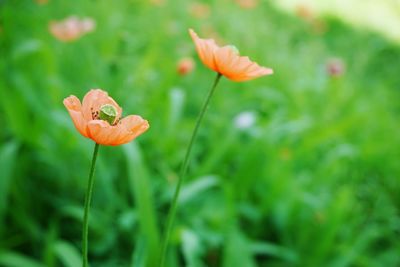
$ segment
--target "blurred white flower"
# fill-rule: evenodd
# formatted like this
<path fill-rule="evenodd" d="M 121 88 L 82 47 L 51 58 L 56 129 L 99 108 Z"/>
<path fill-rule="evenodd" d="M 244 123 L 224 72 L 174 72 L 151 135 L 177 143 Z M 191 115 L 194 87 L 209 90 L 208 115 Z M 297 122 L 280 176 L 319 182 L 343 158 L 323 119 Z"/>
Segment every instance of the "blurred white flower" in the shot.
<path fill-rule="evenodd" d="M 247 129 L 251 127 L 255 124 L 256 120 L 256 115 L 254 112 L 250 111 L 246 111 L 239 113 L 234 119 L 234 124 L 237 129 Z"/>

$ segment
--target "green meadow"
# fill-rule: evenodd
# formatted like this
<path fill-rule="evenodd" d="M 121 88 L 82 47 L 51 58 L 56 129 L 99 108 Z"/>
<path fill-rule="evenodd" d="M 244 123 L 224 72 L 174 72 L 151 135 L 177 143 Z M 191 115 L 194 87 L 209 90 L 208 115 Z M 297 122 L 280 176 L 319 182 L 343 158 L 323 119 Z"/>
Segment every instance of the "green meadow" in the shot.
<path fill-rule="evenodd" d="M 81 267 L 81 239 L 83 206 L 94 142 L 79 134 L 62 102 L 65 97 L 75 94 L 80 100 L 91 88 L 100 88 L 108 92 L 123 109 L 123 115 L 138 114 L 149 121 L 150 129 L 132 142 L 121 146 L 101 146 L 96 168 L 89 231 L 89 258 L 91 267 L 156 267 L 171 200 L 176 186 L 180 167 L 201 105 L 216 75 L 200 61 L 188 32 L 191 27 L 203 38 L 215 38 L 220 45 L 232 44 L 258 64 L 274 69 L 273 75 L 238 83 L 223 77 L 212 100 L 194 146 L 188 172 L 184 180 L 165 267 L 399 267 L 400 261 L 400 44 L 375 31 L 348 24 L 339 17 L 320 16 L 306 11 L 288 13 L 265 0 L 253 8 L 243 8 L 235 1 L 224 0 L 195 2 L 186 0 L 164 1 L 115 0 L 51 1 L 44 5 L 31 0 L 0 0 L 0 244 L 0 267 Z M 96 24 L 95 30 L 71 42 L 60 41 L 49 32 L 49 22 L 63 20 L 70 15 L 92 18 Z M 196 67 L 190 72 L 182 76 L 177 70 L 179 60 L 192 57 Z M 330 63 L 339 73 L 332 73 Z"/>

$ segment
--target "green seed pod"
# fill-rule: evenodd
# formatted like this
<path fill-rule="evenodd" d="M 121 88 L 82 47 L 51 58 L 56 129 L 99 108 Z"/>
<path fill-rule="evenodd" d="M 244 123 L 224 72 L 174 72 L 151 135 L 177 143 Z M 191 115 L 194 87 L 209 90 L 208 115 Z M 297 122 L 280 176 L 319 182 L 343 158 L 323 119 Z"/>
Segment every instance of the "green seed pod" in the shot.
<path fill-rule="evenodd" d="M 105 121 L 109 122 L 110 125 L 113 125 L 116 119 L 117 115 L 117 110 L 114 106 L 109 104 L 104 104 L 100 109 L 100 119 Z"/>

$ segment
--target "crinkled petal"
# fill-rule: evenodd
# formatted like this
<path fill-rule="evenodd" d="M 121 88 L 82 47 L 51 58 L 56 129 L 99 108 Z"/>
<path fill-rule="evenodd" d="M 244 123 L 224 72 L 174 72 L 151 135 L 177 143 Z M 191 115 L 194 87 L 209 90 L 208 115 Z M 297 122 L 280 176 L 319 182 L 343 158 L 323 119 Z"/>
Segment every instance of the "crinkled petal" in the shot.
<path fill-rule="evenodd" d="M 99 144 L 104 145 L 109 145 L 114 146 L 121 145 L 127 143 L 131 141 L 141 134 L 147 130 L 149 126 L 147 121 L 136 115 L 131 115 L 122 119 L 118 124 L 111 126 L 108 122 L 100 120 L 93 120 L 88 123 L 89 135 L 92 140 Z"/>
<path fill-rule="evenodd" d="M 88 122 L 88 128 L 89 138 L 91 139 L 97 143 L 103 145 L 109 145 L 109 139 L 112 138 L 114 132 L 113 130 L 113 126 L 111 126 L 108 122 L 101 120 L 93 120 Z"/>
<path fill-rule="evenodd" d="M 233 51 L 231 47 L 226 46 L 219 49 L 215 52 L 215 59 L 219 73 L 234 81 L 245 81 L 249 80 L 254 79 L 261 76 L 271 74 L 273 73 L 272 69 L 267 68 L 259 66 L 257 63 L 253 62 L 247 57 L 243 57 L 238 55 Z"/>
<path fill-rule="evenodd" d="M 88 137 L 87 126 L 87 122 L 84 117 L 82 113 L 82 107 L 79 99 L 75 96 L 72 95 L 66 98 L 65 98 L 63 102 L 69 113 L 76 128 L 83 136 Z"/>
<path fill-rule="evenodd" d="M 220 47 L 218 47 L 213 39 L 203 39 L 199 38 L 197 34 L 191 29 L 189 29 L 189 32 L 195 44 L 196 48 L 196 49 L 201 60 L 206 66 L 215 71 L 217 71 L 217 67 L 214 60 L 214 52 Z"/>
<path fill-rule="evenodd" d="M 221 74 L 234 81 L 247 81 L 262 76 L 272 74 L 273 70 L 269 68 L 259 66 L 257 63 L 251 61 L 248 57 L 244 57 L 237 54 L 237 52 L 233 50 L 231 46 L 220 47 L 211 39 L 202 39 L 191 29 L 188 30 L 194 42 L 200 58 L 204 64 L 213 70 Z"/>
<path fill-rule="evenodd" d="M 248 67 L 251 63 L 250 59 L 246 61 L 245 58 L 241 58 L 238 54 L 235 53 L 231 47 L 227 46 L 226 46 L 219 49 L 215 52 L 215 61 L 217 66 L 218 72 L 225 76 L 229 78 L 233 77 L 242 73 L 244 69 Z"/>
<path fill-rule="evenodd" d="M 269 75 L 273 74 L 273 70 L 269 68 L 259 66 L 257 63 L 252 63 L 244 72 L 239 75 L 237 75 L 231 78 L 234 81 L 245 81 L 254 79 L 262 76 Z"/>
<path fill-rule="evenodd" d="M 148 121 L 137 115 L 129 115 L 121 120 L 119 124 L 124 128 L 124 133 L 126 133 L 127 134 L 122 137 L 122 139 L 118 140 L 121 144 L 127 143 L 131 141 L 149 129 L 149 125 Z"/>
<path fill-rule="evenodd" d="M 114 106 L 117 110 L 118 113 L 116 119 L 117 121 L 121 117 L 122 111 L 121 107 L 108 95 L 108 93 L 100 89 L 91 89 L 84 97 L 82 103 L 82 113 L 86 120 L 92 120 L 97 119 L 99 118 L 95 116 L 102 106 L 106 104 L 110 104 Z"/>

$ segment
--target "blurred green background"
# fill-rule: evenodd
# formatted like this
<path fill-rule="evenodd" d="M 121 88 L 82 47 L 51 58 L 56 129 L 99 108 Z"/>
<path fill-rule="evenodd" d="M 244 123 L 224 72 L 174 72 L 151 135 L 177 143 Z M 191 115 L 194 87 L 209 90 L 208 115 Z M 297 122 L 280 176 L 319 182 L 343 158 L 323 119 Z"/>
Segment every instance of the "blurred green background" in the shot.
<path fill-rule="evenodd" d="M 400 29 L 394 22 L 384 27 L 348 23 L 354 14 L 364 13 L 367 22 L 381 6 L 385 6 L 400 17 L 399 1 L 344 1 L 353 4 L 345 14 L 319 13 L 318 7 L 296 1 L 250 1 L 160 1 L 114 0 L 56 1 L 0 0 L 0 7 L 0 141 L 0 267 L 80 266 L 81 229 L 84 196 L 94 142 L 78 134 L 61 101 L 71 93 L 81 98 L 90 88 L 101 88 L 109 92 L 124 109 L 124 115 L 138 114 L 149 120 L 151 129 L 132 143 L 117 147 L 101 147 L 96 170 L 89 239 L 91 267 L 154 267 L 169 204 L 177 181 L 177 173 L 203 99 L 216 75 L 199 61 L 187 29 L 194 28 L 201 37 L 214 37 L 221 44 L 233 44 L 252 59 L 275 70 L 274 75 L 243 83 L 236 83 L 223 79 L 212 101 L 195 146 L 189 172 L 183 188 L 166 266 L 281 267 L 289 266 L 314 267 L 400 267 L 400 126 L 400 45 L 392 35 L 387 33 L 388 27 Z M 72 42 L 61 42 L 49 33 L 49 22 L 61 20 L 71 15 L 94 18 L 97 29 Z M 196 68 L 184 76 L 177 72 L 179 59 L 193 57 Z M 380 15 L 377 20 L 386 21 L 390 16 Z M 366 2 L 375 7 L 363 11 Z"/>

